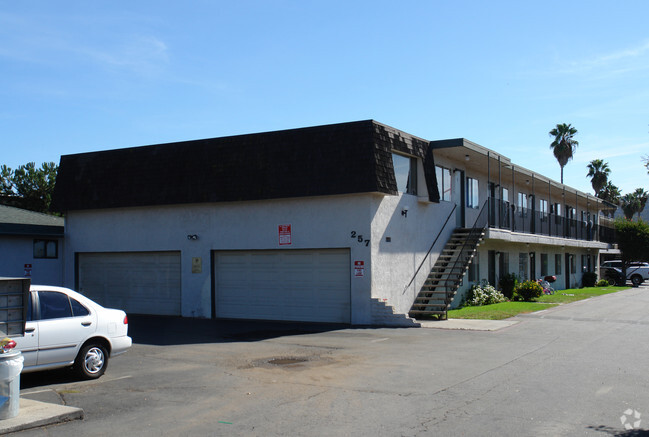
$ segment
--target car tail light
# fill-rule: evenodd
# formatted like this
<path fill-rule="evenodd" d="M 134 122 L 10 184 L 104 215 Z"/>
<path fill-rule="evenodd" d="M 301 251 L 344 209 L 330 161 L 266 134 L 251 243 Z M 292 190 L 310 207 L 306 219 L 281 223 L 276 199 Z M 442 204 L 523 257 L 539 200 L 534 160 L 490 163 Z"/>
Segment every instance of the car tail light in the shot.
<path fill-rule="evenodd" d="M 128 325 L 128 317 L 125 315 L 123 322 L 124 325 Z"/>

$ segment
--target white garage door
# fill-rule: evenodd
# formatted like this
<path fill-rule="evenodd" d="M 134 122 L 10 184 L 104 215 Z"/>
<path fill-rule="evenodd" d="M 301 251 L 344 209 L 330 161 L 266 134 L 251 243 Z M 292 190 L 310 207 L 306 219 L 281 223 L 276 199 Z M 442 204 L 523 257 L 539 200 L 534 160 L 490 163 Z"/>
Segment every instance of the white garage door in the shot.
<path fill-rule="evenodd" d="M 78 265 L 79 291 L 91 299 L 106 307 L 122 309 L 128 313 L 164 315 L 181 315 L 181 299 L 180 252 L 131 252 L 129 253 L 83 253 L 78 255 Z"/>
<path fill-rule="evenodd" d="M 231 318 L 350 323 L 350 255 L 348 249 L 324 249 L 316 250 L 227 251 L 214 253 L 216 294 L 216 313 L 218 317 Z"/>

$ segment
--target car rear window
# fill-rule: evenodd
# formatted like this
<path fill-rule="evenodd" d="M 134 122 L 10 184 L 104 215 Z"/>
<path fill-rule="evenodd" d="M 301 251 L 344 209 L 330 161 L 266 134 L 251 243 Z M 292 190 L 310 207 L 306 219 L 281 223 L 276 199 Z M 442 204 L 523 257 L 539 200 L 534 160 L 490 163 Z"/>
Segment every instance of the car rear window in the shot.
<path fill-rule="evenodd" d="M 73 315 L 74 317 L 85 316 L 89 314 L 89 310 L 74 298 L 70 297 L 70 301 L 72 309 Z"/>

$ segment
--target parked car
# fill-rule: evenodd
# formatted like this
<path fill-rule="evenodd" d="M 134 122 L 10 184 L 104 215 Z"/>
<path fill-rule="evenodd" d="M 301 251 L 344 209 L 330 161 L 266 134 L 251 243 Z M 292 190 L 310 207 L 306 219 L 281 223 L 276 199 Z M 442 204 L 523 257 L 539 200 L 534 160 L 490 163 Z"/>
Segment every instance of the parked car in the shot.
<path fill-rule="evenodd" d="M 637 286 L 645 280 L 649 279 L 649 263 L 643 262 L 631 262 L 627 268 L 626 275 L 627 279 L 631 280 L 634 286 Z M 606 261 L 601 264 L 600 268 L 604 267 L 607 268 L 615 268 L 621 271 L 623 270 L 623 262 L 620 260 L 613 260 L 611 261 Z"/>
<path fill-rule="evenodd" d="M 613 267 L 600 266 L 600 278 L 605 279 L 611 284 L 620 286 L 624 286 L 626 281 L 622 272 L 620 269 Z"/>
<path fill-rule="evenodd" d="M 109 359 L 127 351 L 132 344 L 132 340 L 128 335 L 128 320 L 125 311 L 105 308 L 77 292 L 66 288 L 50 286 L 39 286 L 31 285 L 29 294 L 26 325 L 24 337 L 13 338 L 17 344 L 16 349 L 22 352 L 24 359 L 23 373 L 49 369 L 71 367 L 83 379 L 98 379 L 105 372 Z"/>

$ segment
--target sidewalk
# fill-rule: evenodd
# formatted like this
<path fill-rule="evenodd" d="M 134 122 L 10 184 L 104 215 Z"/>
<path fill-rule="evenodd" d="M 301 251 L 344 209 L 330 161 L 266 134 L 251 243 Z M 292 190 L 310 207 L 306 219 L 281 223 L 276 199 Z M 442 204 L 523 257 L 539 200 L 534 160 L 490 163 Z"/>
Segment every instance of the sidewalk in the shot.
<path fill-rule="evenodd" d="M 449 320 L 431 321 L 425 321 L 419 320 L 416 322 L 420 323 L 422 328 L 428 328 L 454 330 L 464 330 L 487 331 L 496 331 L 516 324 L 520 322 L 516 320 L 488 320 L 466 319 L 447 319 Z"/>
<path fill-rule="evenodd" d="M 81 420 L 84 416 L 83 410 L 79 408 L 59 405 L 51 403 L 47 403 L 34 400 L 26 399 L 21 397 L 20 402 L 19 413 L 16 417 L 4 420 L 0 420 L 0 434 L 6 434 L 12 432 L 22 431 L 27 429 L 50 425 L 75 420 Z"/>

